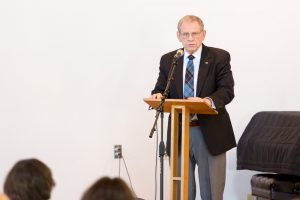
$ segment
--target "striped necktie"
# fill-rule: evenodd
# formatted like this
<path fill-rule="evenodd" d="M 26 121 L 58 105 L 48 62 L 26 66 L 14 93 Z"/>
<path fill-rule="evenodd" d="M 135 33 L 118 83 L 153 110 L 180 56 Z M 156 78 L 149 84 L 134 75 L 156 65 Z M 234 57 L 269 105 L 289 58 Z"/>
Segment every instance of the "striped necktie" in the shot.
<path fill-rule="evenodd" d="M 194 97 L 194 68 L 193 59 L 196 58 L 192 55 L 189 55 L 188 58 L 189 60 L 187 64 L 186 72 L 185 76 L 184 93 L 184 98 L 193 97 Z"/>

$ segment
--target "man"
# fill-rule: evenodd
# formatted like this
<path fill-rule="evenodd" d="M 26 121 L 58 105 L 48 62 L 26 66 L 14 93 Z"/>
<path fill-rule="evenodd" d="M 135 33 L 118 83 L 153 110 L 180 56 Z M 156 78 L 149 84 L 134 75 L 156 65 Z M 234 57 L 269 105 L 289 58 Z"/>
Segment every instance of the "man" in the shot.
<path fill-rule="evenodd" d="M 218 111 L 218 115 L 199 115 L 191 117 L 190 130 L 189 179 L 188 183 L 189 187 L 189 200 L 194 200 L 196 195 L 196 188 L 194 171 L 197 164 L 198 170 L 201 200 L 222 200 L 225 185 L 226 163 L 226 152 L 237 145 L 236 143 L 230 119 L 225 107 L 234 97 L 234 82 L 231 70 L 229 53 L 223 50 L 206 46 L 202 43 L 206 34 L 202 20 L 198 16 L 188 15 L 182 18 L 178 23 L 178 30 L 177 34 L 178 40 L 183 44 L 184 55 L 178 58 L 178 63 L 174 73 L 174 78 L 170 85 L 169 94 L 167 98 L 176 99 L 188 98 L 187 99 L 206 103 Z M 161 99 L 166 86 L 168 76 L 176 51 L 172 51 L 162 56 L 160 63 L 160 70 L 158 79 L 152 94 L 152 99 Z M 170 155 L 170 116 L 169 119 L 167 141 L 167 154 Z"/>

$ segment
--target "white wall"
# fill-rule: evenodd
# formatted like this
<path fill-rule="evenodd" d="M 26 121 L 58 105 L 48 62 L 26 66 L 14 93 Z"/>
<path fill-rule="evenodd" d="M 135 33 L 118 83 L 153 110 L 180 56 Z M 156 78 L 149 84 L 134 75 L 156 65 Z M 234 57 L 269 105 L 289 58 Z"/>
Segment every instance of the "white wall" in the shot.
<path fill-rule="evenodd" d="M 147 107 L 141 98 L 149 96 L 158 75 L 158 63 L 162 54 L 180 47 L 175 35 L 177 22 L 184 14 L 196 14 L 204 20 L 207 30 L 206 45 L 223 48 L 229 51 L 232 57 L 232 68 L 236 84 L 236 99 L 228 106 L 237 139 L 239 139 L 250 118 L 258 111 L 267 110 L 300 110 L 300 96 L 298 87 L 300 34 L 300 17 L 298 1 L 255 0 L 246 2 L 234 0 L 223 1 L 207 0 L 117 0 L 113 1 L 79 0 L 54 0 L 50 1 L 28 0 L 0 1 L 0 133 L 1 137 L 0 154 L 0 186 L 2 186 L 7 172 L 18 159 L 37 156 L 51 167 L 57 184 L 54 190 L 52 199 L 79 199 L 86 187 L 99 177 L 105 175 L 116 176 L 118 172 L 118 161 L 113 159 L 113 144 L 122 144 L 125 158 L 137 196 L 150 200 L 154 197 L 155 136 L 149 140 L 148 135 L 154 119 L 154 112 L 147 111 Z M 224 200 L 240 200 L 245 199 L 250 190 L 250 178 L 255 172 L 236 170 L 236 149 L 228 152 L 227 179 Z M 165 177 L 165 198 L 169 199 L 168 183 L 169 169 L 166 160 Z M 127 181 L 124 164 L 120 175 Z"/>

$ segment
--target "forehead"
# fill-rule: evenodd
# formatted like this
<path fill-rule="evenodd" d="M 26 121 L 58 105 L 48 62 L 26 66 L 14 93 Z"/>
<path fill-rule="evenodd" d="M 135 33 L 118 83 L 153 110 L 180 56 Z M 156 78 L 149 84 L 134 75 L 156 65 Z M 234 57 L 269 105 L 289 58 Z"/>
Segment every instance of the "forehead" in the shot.
<path fill-rule="evenodd" d="M 200 26 L 199 22 L 196 21 L 186 20 L 184 21 L 183 21 L 180 27 L 181 32 L 182 31 L 191 30 L 197 30 L 197 31 L 201 30 L 201 26 Z"/>

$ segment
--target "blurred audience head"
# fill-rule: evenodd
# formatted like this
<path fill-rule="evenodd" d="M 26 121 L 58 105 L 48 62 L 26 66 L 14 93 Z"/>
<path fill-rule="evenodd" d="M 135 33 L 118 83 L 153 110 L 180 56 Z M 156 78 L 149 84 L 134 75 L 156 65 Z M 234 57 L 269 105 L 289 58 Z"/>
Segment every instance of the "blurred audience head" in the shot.
<path fill-rule="evenodd" d="M 16 163 L 10 171 L 7 176 L 4 185 L 4 192 L 9 198 L 9 200 L 46 200 L 50 199 L 51 191 L 55 184 L 52 175 L 51 171 L 46 164 L 36 159 L 24 159 L 26 160 L 21 160 Z"/>
<path fill-rule="evenodd" d="M 82 198 L 82 200 L 134 200 L 134 194 L 123 180 L 119 178 L 114 178 L 112 179 L 108 177 L 103 177 L 97 181 L 87 189 Z"/>

